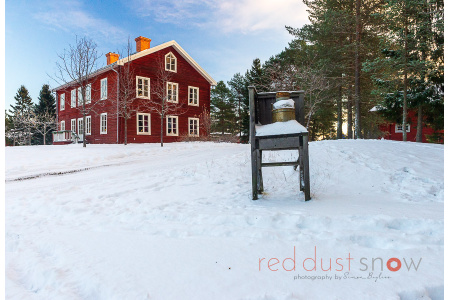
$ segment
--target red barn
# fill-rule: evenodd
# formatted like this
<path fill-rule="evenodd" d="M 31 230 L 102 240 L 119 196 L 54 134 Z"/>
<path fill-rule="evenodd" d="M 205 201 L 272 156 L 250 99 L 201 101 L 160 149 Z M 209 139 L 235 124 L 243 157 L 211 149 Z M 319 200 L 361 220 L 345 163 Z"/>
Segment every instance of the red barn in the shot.
<path fill-rule="evenodd" d="M 132 104 L 131 116 L 127 121 L 127 143 L 147 143 L 160 142 L 161 123 L 163 127 L 164 142 L 173 142 L 178 141 L 185 136 L 198 136 L 205 133 L 201 121 L 202 112 L 210 113 L 210 87 L 216 85 L 216 81 L 188 55 L 186 51 L 174 40 L 154 47 L 150 47 L 150 39 L 141 36 L 136 39 L 136 52 L 128 57 L 120 59 L 118 54 L 112 53 L 106 54 L 107 60 L 107 66 L 100 69 L 93 73 L 92 79 L 86 89 L 86 107 L 99 104 L 86 119 L 86 137 L 82 136 L 83 129 L 82 112 L 76 107 L 82 104 L 79 86 L 68 84 L 55 88 L 57 103 L 57 119 L 59 130 L 53 133 L 54 144 L 64 144 L 74 142 L 75 138 L 79 140 L 85 138 L 87 143 L 123 143 L 125 136 L 125 120 L 119 113 L 119 69 L 131 63 L 136 88 L 135 97 Z M 170 81 L 165 83 L 168 97 L 167 101 L 172 102 L 184 107 L 183 113 L 171 115 L 167 114 L 162 121 L 160 115 L 150 110 L 148 104 L 151 97 L 156 97 L 153 93 L 152 89 L 158 81 L 158 77 L 161 72 L 161 67 L 171 74 Z"/>

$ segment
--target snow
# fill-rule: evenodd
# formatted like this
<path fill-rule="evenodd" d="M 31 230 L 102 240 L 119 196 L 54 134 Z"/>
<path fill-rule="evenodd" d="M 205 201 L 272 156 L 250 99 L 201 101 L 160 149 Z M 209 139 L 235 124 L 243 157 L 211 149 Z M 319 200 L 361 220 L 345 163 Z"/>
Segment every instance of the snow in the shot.
<path fill-rule="evenodd" d="M 307 129 L 302 125 L 295 120 L 288 120 L 290 121 L 281 122 L 277 122 L 265 125 L 257 125 L 256 128 L 256 136 L 268 136 L 272 135 L 291 134 L 307 132 Z"/>
<path fill-rule="evenodd" d="M 80 145 L 17 147 L 6 147 L 6 218 L 5 233 L 6 255 L 6 299 L 443 299 L 444 219 L 443 146 L 378 140 L 311 141 L 309 149 L 310 159 L 312 200 L 306 203 L 298 189 L 298 172 L 291 167 L 263 168 L 265 192 L 257 202 L 251 199 L 250 145 L 218 143 L 168 143 L 162 148 L 155 144 L 109 145 L 90 145 L 84 150 Z M 296 159 L 295 150 L 263 153 L 264 162 Z M 387 270 L 386 261 L 395 256 L 403 264 L 398 272 Z M 361 258 L 372 268 L 372 259 L 377 258 L 371 280 L 368 271 L 361 271 Z M 411 259 L 420 267 L 407 269 Z M 325 270 L 332 263 L 332 271 L 321 271 L 321 258 Z M 312 267 L 316 253 L 316 271 L 304 270 Z M 296 271 L 287 271 L 293 264 L 294 252 Z M 336 261 L 346 267 L 340 272 Z M 382 272 L 379 265 L 380 258 L 385 266 Z M 352 268 L 345 277 L 349 261 Z"/>
<path fill-rule="evenodd" d="M 292 99 L 288 99 L 286 100 L 280 100 L 276 101 L 273 105 L 273 109 L 288 108 L 294 108 L 295 106 L 295 104 L 293 100 Z"/>

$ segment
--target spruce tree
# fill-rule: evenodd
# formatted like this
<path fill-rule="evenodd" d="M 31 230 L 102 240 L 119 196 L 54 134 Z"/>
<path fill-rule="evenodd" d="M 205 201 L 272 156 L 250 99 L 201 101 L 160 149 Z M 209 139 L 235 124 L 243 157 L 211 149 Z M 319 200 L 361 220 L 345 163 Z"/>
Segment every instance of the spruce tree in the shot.
<path fill-rule="evenodd" d="M 10 105 L 11 109 L 9 110 L 9 114 L 12 115 L 18 113 L 22 115 L 28 113 L 33 109 L 33 105 L 32 98 L 31 98 L 27 89 L 24 85 L 21 85 L 16 94 L 14 98 L 15 99 L 15 103 L 14 105 Z"/>
<path fill-rule="evenodd" d="M 34 105 L 28 91 L 24 85 L 21 85 L 16 94 L 14 98 L 15 100 L 15 104 L 10 106 L 9 114 L 12 125 L 11 128 L 12 128 L 14 144 L 18 143 L 23 144 L 27 144 L 31 145 L 31 137 L 33 133 L 32 131 L 30 119 L 33 113 Z"/>
<path fill-rule="evenodd" d="M 39 101 L 34 110 L 36 116 L 41 116 L 45 115 L 52 116 L 56 116 L 56 108 L 55 99 L 52 93 L 48 84 L 44 84 L 41 89 L 38 99 Z M 52 132 L 48 131 L 45 135 L 45 144 L 52 144 Z M 43 141 L 41 137 L 35 136 L 33 139 L 33 144 L 43 144 Z"/>
<path fill-rule="evenodd" d="M 219 81 L 217 85 L 211 92 L 211 109 L 212 117 L 213 121 L 212 126 L 214 132 L 219 132 L 223 135 L 226 133 L 234 133 L 236 126 L 235 120 L 236 116 L 234 108 L 234 104 L 232 100 L 230 91 L 223 81 Z"/>

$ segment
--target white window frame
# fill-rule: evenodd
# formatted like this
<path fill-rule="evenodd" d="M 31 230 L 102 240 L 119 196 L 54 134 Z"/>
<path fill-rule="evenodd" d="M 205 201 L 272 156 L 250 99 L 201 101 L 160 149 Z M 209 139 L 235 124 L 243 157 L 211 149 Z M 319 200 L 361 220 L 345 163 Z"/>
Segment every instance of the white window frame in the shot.
<path fill-rule="evenodd" d="M 108 95 L 108 89 L 107 78 L 102 78 L 100 82 L 100 87 L 101 95 L 100 100 L 104 100 L 107 99 Z"/>
<path fill-rule="evenodd" d="M 165 55 L 165 62 L 164 60 L 165 65 L 165 69 L 166 71 L 177 72 L 177 59 L 175 55 L 171 52 L 170 52 Z M 167 60 L 169 57 L 170 61 L 168 64 Z M 168 67 L 169 64 L 169 69 Z M 173 70 L 172 68 L 173 66 Z"/>
<path fill-rule="evenodd" d="M 151 115 L 148 113 L 139 113 L 139 111 L 136 115 L 136 125 L 137 135 L 151 135 Z M 148 117 L 148 132 L 140 132 L 139 129 L 139 116 Z"/>
<path fill-rule="evenodd" d="M 88 84 L 86 87 L 86 104 L 90 104 L 91 102 L 91 93 L 92 87 L 91 89 L 91 84 Z"/>
<path fill-rule="evenodd" d="M 78 135 L 84 134 L 83 133 L 83 118 L 78 118 L 77 121 L 77 125 Z"/>
<path fill-rule="evenodd" d="M 71 92 L 71 106 L 72 108 L 76 107 L 76 89 L 72 89 Z"/>
<path fill-rule="evenodd" d="M 100 116 L 100 134 L 107 134 L 107 113 L 102 113 Z M 104 129 L 103 127 L 103 120 L 105 124 Z"/>
<path fill-rule="evenodd" d="M 83 102 L 82 104 L 82 91 L 80 86 L 77 90 L 77 95 L 78 99 L 77 104 L 78 106 L 82 106 Z"/>
<path fill-rule="evenodd" d="M 403 132 L 402 128 L 402 124 L 395 124 L 395 133 L 401 133 Z M 406 124 L 406 132 L 410 132 L 410 124 Z"/>
<path fill-rule="evenodd" d="M 146 77 L 136 76 L 136 98 L 149 99 L 150 99 L 150 78 Z M 139 95 L 139 90 L 140 92 L 139 85 L 139 80 L 142 80 L 142 95 Z M 146 84 L 148 86 L 147 91 L 148 95 L 146 97 L 144 94 Z"/>
<path fill-rule="evenodd" d="M 199 88 L 197 87 L 189 86 L 188 89 L 189 96 L 188 101 L 188 105 L 193 106 L 199 106 Z M 191 98 L 191 90 L 195 91 L 196 89 L 197 93 L 197 99 Z M 195 95 L 195 93 L 192 93 L 192 95 Z M 192 104 L 191 102 L 192 99 Z M 195 102 L 193 101 L 196 100 Z"/>
<path fill-rule="evenodd" d="M 171 82 L 167 82 L 166 85 L 167 102 L 176 103 L 178 103 L 178 83 Z M 171 92 L 170 96 L 169 94 L 169 89 Z M 175 102 L 173 99 L 175 95 Z M 170 89 L 169 87 L 170 85 Z M 175 86 L 175 89 L 174 88 Z M 175 94 L 174 92 L 175 91 Z"/>
<path fill-rule="evenodd" d="M 65 109 L 65 93 L 61 94 L 60 95 L 60 111 L 66 110 Z"/>
<path fill-rule="evenodd" d="M 91 116 L 86 116 L 86 130 L 85 128 L 86 135 L 91 135 L 92 133 L 92 127 Z"/>
<path fill-rule="evenodd" d="M 65 120 L 61 121 L 60 126 L 60 130 L 63 131 L 65 130 L 65 121 L 63 121 Z"/>
<path fill-rule="evenodd" d="M 166 119 L 166 135 L 169 136 L 178 136 L 179 134 L 179 127 L 178 116 L 167 116 Z M 173 122 L 174 118 L 176 120 L 176 124 L 175 133 L 173 133 Z M 171 120 L 171 124 L 172 124 L 171 128 L 172 132 L 170 134 L 169 131 L 169 120 Z"/>
<path fill-rule="evenodd" d="M 189 117 L 188 120 L 188 135 L 191 137 L 199 137 L 199 118 L 193 118 Z M 191 122 L 192 120 L 195 124 L 196 122 L 196 133 L 192 133 L 191 135 Z"/>
<path fill-rule="evenodd" d="M 71 129 L 70 129 L 73 133 L 77 134 L 77 126 L 76 119 L 71 119 Z"/>

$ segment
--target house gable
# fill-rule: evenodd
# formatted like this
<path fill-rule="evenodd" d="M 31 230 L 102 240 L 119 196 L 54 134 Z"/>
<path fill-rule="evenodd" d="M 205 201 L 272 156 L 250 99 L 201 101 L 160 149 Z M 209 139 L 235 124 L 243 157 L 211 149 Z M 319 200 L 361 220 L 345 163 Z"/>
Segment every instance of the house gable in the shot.
<path fill-rule="evenodd" d="M 133 61 L 148 55 L 152 54 L 170 47 L 177 53 L 187 62 L 199 73 L 208 81 L 210 85 L 214 86 L 218 84 L 190 55 L 175 41 L 173 39 L 172 41 L 153 47 L 149 49 L 143 50 L 128 57 L 123 58 L 117 61 L 117 65 L 123 65 L 129 61 Z M 175 54 L 174 52 L 171 53 Z"/>

